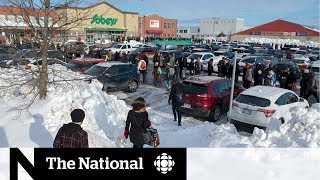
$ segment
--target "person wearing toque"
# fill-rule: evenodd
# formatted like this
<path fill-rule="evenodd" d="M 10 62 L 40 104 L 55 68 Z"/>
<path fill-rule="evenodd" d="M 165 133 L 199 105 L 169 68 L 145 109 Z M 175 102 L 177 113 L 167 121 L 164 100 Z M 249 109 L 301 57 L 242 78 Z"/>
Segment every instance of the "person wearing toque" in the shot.
<path fill-rule="evenodd" d="M 85 117 L 85 112 L 81 109 L 74 109 L 71 113 L 71 118 L 72 122 L 63 125 L 59 130 L 54 140 L 53 147 L 56 148 L 87 148 L 89 147 L 88 142 L 88 136 L 87 132 L 82 129 L 81 125 Z"/>
<path fill-rule="evenodd" d="M 144 142 L 143 134 L 145 133 L 147 128 L 151 127 L 151 122 L 148 118 L 148 113 L 146 110 L 146 103 L 144 99 L 145 98 L 139 97 L 133 102 L 132 106 L 132 110 L 129 111 L 127 117 L 125 129 L 124 133 L 124 137 L 126 138 L 130 137 L 130 142 L 134 143 L 133 144 L 133 148 L 143 148 Z"/>

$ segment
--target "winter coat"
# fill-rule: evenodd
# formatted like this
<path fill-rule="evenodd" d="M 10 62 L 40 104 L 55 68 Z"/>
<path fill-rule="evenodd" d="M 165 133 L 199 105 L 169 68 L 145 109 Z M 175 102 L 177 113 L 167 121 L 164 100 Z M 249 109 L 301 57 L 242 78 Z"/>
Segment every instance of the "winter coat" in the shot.
<path fill-rule="evenodd" d="M 251 68 L 247 69 L 247 70 L 245 74 L 245 80 L 248 81 L 252 81 L 253 76 L 252 72 L 253 74 L 252 70 L 253 72 L 252 68 Z"/>
<path fill-rule="evenodd" d="M 315 85 L 316 85 L 316 79 L 314 75 L 315 74 L 311 74 L 311 78 L 309 83 L 308 84 L 307 88 L 307 92 L 312 93 L 317 92 L 317 89 Z"/>
<path fill-rule="evenodd" d="M 254 85 L 262 85 L 264 77 L 265 77 L 264 69 L 265 69 L 263 65 L 262 64 L 258 64 L 254 71 Z"/>
<path fill-rule="evenodd" d="M 199 61 L 197 61 L 199 60 L 195 61 L 195 70 L 200 71 L 201 71 L 201 65 Z"/>
<path fill-rule="evenodd" d="M 181 83 L 175 83 L 172 87 L 170 93 L 168 101 L 171 101 L 172 99 L 172 106 L 181 107 L 183 104 L 183 102 L 178 102 L 177 99 L 177 95 L 182 94 L 182 88 Z"/>
<path fill-rule="evenodd" d="M 71 123 L 67 123 L 69 124 L 64 124 L 59 130 L 54 140 L 53 147 L 56 148 L 87 148 L 89 147 L 88 142 L 88 136 L 87 132 L 83 130 L 79 124 Z"/>
<path fill-rule="evenodd" d="M 153 69 L 152 75 L 153 75 L 155 79 L 159 79 L 161 75 L 156 72 L 158 72 L 158 68 L 162 68 L 158 66 L 154 66 Z"/>
<path fill-rule="evenodd" d="M 309 83 L 312 78 L 310 73 L 304 73 L 302 76 L 301 80 L 300 81 L 300 85 L 301 89 L 307 89 L 309 85 Z"/>
<path fill-rule="evenodd" d="M 156 63 L 156 62 L 160 63 L 160 56 L 157 54 L 155 54 L 153 58 L 153 62 Z"/>
<path fill-rule="evenodd" d="M 294 73 L 291 73 L 287 76 L 286 81 L 284 85 L 284 88 L 287 89 L 291 90 L 292 88 L 292 84 L 295 83 L 296 83 L 296 79 Z"/>
<path fill-rule="evenodd" d="M 213 73 L 213 65 L 212 61 L 209 61 L 208 64 L 208 72 L 209 74 Z"/>
<path fill-rule="evenodd" d="M 137 145 L 142 146 L 144 143 L 143 134 L 147 131 L 145 130 L 149 127 L 148 118 L 148 113 L 145 111 L 141 112 L 137 112 L 133 110 L 130 110 L 128 113 L 127 117 L 125 130 L 129 130 L 129 132 L 130 142 L 131 142 L 135 145 Z"/>

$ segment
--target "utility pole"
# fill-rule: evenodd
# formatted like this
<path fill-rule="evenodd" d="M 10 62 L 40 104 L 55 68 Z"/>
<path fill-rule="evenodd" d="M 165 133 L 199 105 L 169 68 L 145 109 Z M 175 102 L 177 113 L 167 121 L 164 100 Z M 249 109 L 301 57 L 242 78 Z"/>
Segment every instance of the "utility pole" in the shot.
<path fill-rule="evenodd" d="M 142 12 L 142 4 L 143 0 L 140 0 L 140 38 L 141 44 L 143 42 L 142 27 L 143 26 L 142 19 L 142 15 L 143 17 Z"/>
<path fill-rule="evenodd" d="M 232 109 L 232 105 L 234 90 L 235 78 L 237 61 L 237 51 L 235 51 L 234 60 L 232 75 L 232 81 L 231 92 L 230 97 L 229 108 L 229 112 L 227 116 L 227 120 L 229 123 L 231 119 Z"/>

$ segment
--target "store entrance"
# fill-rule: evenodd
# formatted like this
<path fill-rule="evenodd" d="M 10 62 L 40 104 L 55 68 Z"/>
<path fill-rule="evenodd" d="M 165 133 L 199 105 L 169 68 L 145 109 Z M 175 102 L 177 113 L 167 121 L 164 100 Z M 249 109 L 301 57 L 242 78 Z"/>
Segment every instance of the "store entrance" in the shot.
<path fill-rule="evenodd" d="M 86 30 L 86 42 L 89 43 L 98 43 L 96 44 L 103 43 L 101 44 L 108 43 L 114 41 L 116 41 L 118 37 L 122 35 L 123 36 L 126 34 L 123 32 L 105 31 L 104 31 Z"/>

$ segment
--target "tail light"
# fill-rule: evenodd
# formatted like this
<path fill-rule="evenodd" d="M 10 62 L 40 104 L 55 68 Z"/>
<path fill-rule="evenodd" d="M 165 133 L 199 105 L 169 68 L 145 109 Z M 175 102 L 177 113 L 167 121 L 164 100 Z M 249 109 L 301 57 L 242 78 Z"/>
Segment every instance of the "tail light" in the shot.
<path fill-rule="evenodd" d="M 266 117 L 270 117 L 277 111 L 275 110 L 274 110 L 270 109 L 272 110 L 264 109 L 259 109 L 256 111 L 263 112 L 264 113 Z"/>
<path fill-rule="evenodd" d="M 239 106 L 236 102 L 232 102 L 232 108 L 235 107 L 239 107 Z"/>

